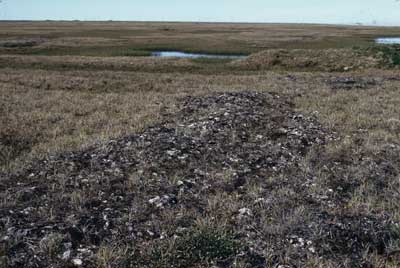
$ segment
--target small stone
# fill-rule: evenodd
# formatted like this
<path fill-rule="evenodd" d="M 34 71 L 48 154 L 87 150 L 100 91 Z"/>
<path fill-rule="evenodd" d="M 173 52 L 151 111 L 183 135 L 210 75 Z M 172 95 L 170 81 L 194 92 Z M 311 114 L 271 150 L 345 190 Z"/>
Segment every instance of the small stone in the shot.
<path fill-rule="evenodd" d="M 174 150 L 168 150 L 166 153 L 170 156 L 174 156 L 176 153 L 176 151 Z"/>
<path fill-rule="evenodd" d="M 83 262 L 81 259 L 77 258 L 76 258 L 72 260 L 72 263 L 76 266 L 80 266 L 84 263 Z"/>
<path fill-rule="evenodd" d="M 288 132 L 287 129 L 283 128 L 279 128 L 279 130 L 278 131 L 283 134 L 286 134 Z"/>
<path fill-rule="evenodd" d="M 67 242 L 63 244 L 64 248 L 68 249 L 72 248 L 72 243 L 71 242 Z"/>
<path fill-rule="evenodd" d="M 259 198 L 255 200 L 254 203 L 256 204 L 261 203 L 265 201 L 265 198 Z"/>
<path fill-rule="evenodd" d="M 251 210 L 248 208 L 243 208 L 239 209 L 239 212 L 240 216 L 251 216 L 252 214 Z"/>
<path fill-rule="evenodd" d="M 68 250 L 64 252 L 62 258 L 63 260 L 67 260 L 70 259 L 71 255 L 71 250 Z"/>
<path fill-rule="evenodd" d="M 148 235 L 152 237 L 156 234 L 155 233 L 149 230 L 147 230 Z"/>
<path fill-rule="evenodd" d="M 150 204 L 154 204 L 159 202 L 161 199 L 158 195 L 157 197 L 153 198 L 148 201 Z"/>

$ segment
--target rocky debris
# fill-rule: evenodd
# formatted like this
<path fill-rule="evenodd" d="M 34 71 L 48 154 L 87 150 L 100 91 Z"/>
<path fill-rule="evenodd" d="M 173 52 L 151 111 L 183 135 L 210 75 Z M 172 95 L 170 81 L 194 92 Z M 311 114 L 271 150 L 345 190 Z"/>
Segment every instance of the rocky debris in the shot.
<path fill-rule="evenodd" d="M 83 263 L 81 259 L 76 258 L 72 260 L 72 263 L 76 266 L 81 266 Z"/>
<path fill-rule="evenodd" d="M 369 217 L 367 222 L 360 222 L 361 217 L 345 217 L 340 214 L 340 196 L 334 194 L 338 187 L 330 184 L 324 199 L 311 188 L 315 181 L 314 168 L 320 164 L 317 155 L 314 166 L 306 167 L 302 165 L 311 150 L 321 149 L 326 142 L 335 139 L 334 135 L 325 129 L 312 117 L 295 112 L 292 105 L 286 98 L 272 94 L 252 92 L 238 92 L 199 97 L 185 97 L 179 105 L 178 112 L 166 116 L 163 123 L 150 127 L 142 133 L 125 137 L 81 151 L 64 153 L 35 162 L 21 171 L 3 176 L 0 181 L 1 206 L 0 211 L 1 247 L 5 253 L 8 267 L 64 267 L 70 265 L 85 267 L 98 267 L 98 249 L 105 245 L 120 245 L 134 248 L 128 258 L 115 265 L 125 267 L 132 260 L 149 261 L 132 267 L 170 267 L 160 265 L 151 254 L 155 254 L 165 246 L 171 252 L 172 241 L 190 241 L 199 253 L 219 261 L 224 261 L 223 266 L 228 267 L 235 258 L 255 267 L 264 267 L 268 257 L 269 264 L 277 266 L 286 257 L 301 265 L 312 254 L 329 259 L 346 259 L 359 260 L 368 245 L 371 250 L 385 251 L 384 244 L 390 240 L 389 223 L 384 216 Z M 201 234 L 191 237 L 197 222 L 205 219 L 212 221 L 222 220 L 235 235 L 222 239 L 224 234 L 204 234 L 216 243 L 210 246 Z M 203 260 L 188 251 L 181 261 Z M 177 246 L 177 254 L 182 254 L 183 247 Z M 216 256 L 217 248 L 221 250 L 221 256 Z M 236 245 L 238 240 L 241 245 L 240 251 Z"/>
<path fill-rule="evenodd" d="M 393 76 L 395 75 L 387 77 L 387 80 L 392 81 L 400 81 L 400 76 Z"/>
<path fill-rule="evenodd" d="M 241 208 L 240 210 L 239 208 L 239 212 L 238 210 L 239 214 L 238 217 L 240 218 L 244 217 L 248 217 L 252 216 L 252 211 L 248 208 Z"/>
<path fill-rule="evenodd" d="M 327 80 L 326 83 L 331 86 L 332 89 L 342 89 L 346 90 L 359 89 L 366 89 L 371 88 L 377 86 L 381 86 L 384 82 L 380 79 L 373 78 L 359 77 L 334 77 Z"/>

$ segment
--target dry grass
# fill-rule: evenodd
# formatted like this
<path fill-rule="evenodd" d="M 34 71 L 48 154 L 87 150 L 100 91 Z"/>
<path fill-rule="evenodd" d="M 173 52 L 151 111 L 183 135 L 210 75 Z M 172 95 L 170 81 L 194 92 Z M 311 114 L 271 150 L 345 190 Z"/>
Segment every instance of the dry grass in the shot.
<path fill-rule="evenodd" d="M 3 111 L 1 119 L 1 134 L 3 138 L 9 139 L 5 145 L 7 150 L 17 150 L 14 152 L 10 151 L 11 156 L 19 157 L 23 155 L 28 156 L 37 156 L 45 153 L 76 149 L 87 144 L 138 131 L 150 122 L 155 123 L 163 102 L 162 94 L 155 92 L 151 94 L 147 94 L 142 91 L 124 92 L 112 92 L 84 90 L 55 88 L 51 90 L 21 84 L 16 88 L 9 84 L 2 84 L 1 104 Z M 11 165 L 10 161 L 5 154 L 4 165 Z M 80 80 L 75 77 L 70 77 L 73 83 Z M 19 148 L 21 143 L 26 144 L 23 148 Z M 165 100 L 164 105 L 168 105 L 168 100 Z M 57 82 L 62 83 L 61 79 Z"/>
<path fill-rule="evenodd" d="M 178 98 L 188 95 L 205 94 L 216 91 L 248 90 L 255 89 L 262 90 L 269 89 L 277 91 L 293 83 L 284 76 L 272 73 L 266 75 L 238 76 L 227 75 L 211 76 L 190 74 L 178 77 L 174 74 L 132 73 L 128 72 L 98 71 L 64 71 L 22 70 L 3 69 L 0 78 L 2 94 L 0 99 L 2 112 L 1 122 L 1 136 L 11 138 L 3 152 L 11 150 L 10 155 L 3 156 L 3 166 L 14 166 L 14 158 L 22 160 L 36 156 L 80 148 L 93 143 L 136 132 L 157 121 L 163 108 L 173 108 L 173 103 Z M 22 149 L 18 144 L 27 144 Z"/>

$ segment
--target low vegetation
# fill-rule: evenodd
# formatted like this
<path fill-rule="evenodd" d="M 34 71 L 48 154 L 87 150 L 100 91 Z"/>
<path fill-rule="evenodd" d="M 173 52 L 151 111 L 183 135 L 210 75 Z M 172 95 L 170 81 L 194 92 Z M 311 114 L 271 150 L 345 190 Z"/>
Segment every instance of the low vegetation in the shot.
<path fill-rule="evenodd" d="M 395 66 L 399 66 L 400 64 L 400 45 L 385 46 L 380 45 L 382 46 L 376 46 L 371 49 L 373 51 L 377 51 L 382 53 L 385 59 L 387 64 L 390 65 Z"/>
<path fill-rule="evenodd" d="M 399 56 L 396 47 L 380 46 L 373 46 L 365 48 L 357 48 L 331 49 L 318 50 L 314 49 L 302 49 L 284 50 L 280 49 L 274 50 L 266 50 L 251 55 L 246 59 L 233 63 L 233 65 L 244 69 L 271 70 L 304 71 L 342 72 L 346 71 L 376 68 L 389 68 L 397 66 L 398 56 Z"/>
<path fill-rule="evenodd" d="M 399 203 L 400 145 L 400 85 L 398 46 L 371 46 L 373 37 L 400 35 L 398 29 L 361 27 L 349 28 L 321 26 L 273 25 L 102 23 L 1 23 L 0 65 L 0 267 L 147 267 L 151 268 L 176 267 L 280 267 L 349 267 L 398 267 L 400 263 L 400 210 Z M 154 48 L 207 52 L 252 53 L 247 59 L 183 59 L 144 57 Z M 285 37 L 276 33 L 285 31 Z"/>

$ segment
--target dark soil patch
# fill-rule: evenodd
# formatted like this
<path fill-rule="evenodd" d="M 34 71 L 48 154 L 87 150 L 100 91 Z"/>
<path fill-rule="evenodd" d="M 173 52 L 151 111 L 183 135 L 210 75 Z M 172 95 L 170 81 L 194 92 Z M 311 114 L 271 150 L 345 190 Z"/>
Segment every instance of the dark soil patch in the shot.
<path fill-rule="evenodd" d="M 360 77 L 334 77 L 327 80 L 326 83 L 331 86 L 332 89 L 342 89 L 346 90 L 359 89 L 367 89 L 373 87 L 382 85 L 383 81 L 379 79 Z"/>
<path fill-rule="evenodd" d="M 1 47 L 6 48 L 28 48 L 36 46 L 44 42 L 46 40 L 37 38 L 35 39 L 28 39 L 10 40 L 0 41 L 0 49 Z"/>

